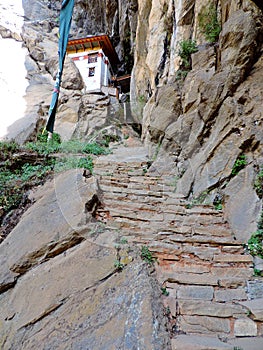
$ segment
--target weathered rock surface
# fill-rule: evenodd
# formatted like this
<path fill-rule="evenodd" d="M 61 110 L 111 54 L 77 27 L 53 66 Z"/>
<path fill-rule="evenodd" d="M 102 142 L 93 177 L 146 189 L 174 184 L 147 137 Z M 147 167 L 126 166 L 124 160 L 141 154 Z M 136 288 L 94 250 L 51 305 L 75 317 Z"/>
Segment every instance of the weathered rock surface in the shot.
<path fill-rule="evenodd" d="M 141 261 L 137 250 L 118 252 L 114 247 L 114 241 L 101 240 L 99 244 L 92 241 L 104 231 L 103 226 L 92 223 L 95 209 L 99 202 L 100 192 L 95 177 L 84 178 L 80 170 L 71 170 L 58 176 L 52 181 L 39 188 L 32 195 L 36 201 L 23 216 L 17 226 L 0 246 L 2 260 L 0 276 L 1 285 L 0 306 L 1 317 L 0 326 L 0 349 L 68 348 L 81 349 L 132 349 L 137 348 L 150 349 L 171 349 L 168 333 L 166 329 L 163 308 L 160 298 L 160 290 L 155 278 L 150 275 L 146 264 Z M 121 260 L 125 266 L 121 272 L 115 267 L 116 261 L 127 255 L 127 259 Z M 106 235 L 110 235 L 109 230 Z"/>
<path fill-rule="evenodd" d="M 236 239 L 221 211 L 215 210 L 212 206 L 199 204 L 191 206 L 183 196 L 174 192 L 174 175 L 170 173 L 169 168 L 165 172 L 153 167 L 148 170 L 149 162 L 147 155 L 143 155 L 144 149 L 134 148 L 119 148 L 113 154 L 101 157 L 96 161 L 94 174 L 98 177 L 102 194 L 103 207 L 98 209 L 97 218 L 105 223 L 109 229 L 120 232 L 129 243 L 146 244 L 158 262 L 156 266 L 157 276 L 164 295 L 163 300 L 167 316 L 170 322 L 173 349 L 216 349 L 233 348 L 227 341 L 236 336 L 262 336 L 259 301 L 252 304 L 248 301 L 247 283 L 253 283 L 252 257 L 246 254 L 240 242 Z M 246 316 L 251 310 L 251 317 Z M 225 338 L 225 343 L 218 339 Z"/>
<path fill-rule="evenodd" d="M 148 275 L 146 265 L 137 262 L 129 266 L 120 273 L 116 272 L 113 264 L 116 257 L 114 249 L 109 249 L 86 242 L 66 252 L 32 270 L 19 280 L 15 288 L 2 297 L 1 315 L 5 318 L 1 328 L 1 349 L 8 349 L 12 348 L 29 349 L 45 347 L 60 349 L 66 348 L 83 349 L 132 349 L 137 348 L 150 349 L 169 349 L 169 340 L 162 324 L 161 306 L 157 303 L 153 292 L 156 287 Z"/>
<path fill-rule="evenodd" d="M 1 244 L 0 248 L 2 260 L 0 273 L 1 277 L 0 288 L 4 290 L 14 283 L 19 275 L 23 274 L 31 268 L 66 250 L 70 247 L 80 243 L 84 238 L 84 233 L 81 233 L 83 226 L 92 219 L 92 213 L 87 212 L 84 205 L 91 200 L 94 196 L 98 199 L 98 190 L 96 182 L 93 178 L 85 179 L 80 170 L 72 170 L 60 175 L 51 182 L 49 182 L 36 193 L 37 202 L 25 213 L 19 223 L 5 241 Z"/>
<path fill-rule="evenodd" d="M 145 106 L 140 116 L 142 124 L 144 142 L 152 149 L 152 155 L 160 148 L 174 156 L 173 164 L 179 178 L 177 189 L 186 196 L 196 196 L 209 191 L 213 199 L 219 192 L 229 211 L 230 222 L 238 239 L 246 241 L 255 228 L 262 204 L 255 192 L 253 185 L 258 166 L 262 163 L 262 115 L 261 111 L 262 97 L 262 13 L 255 3 L 248 1 L 237 3 L 233 1 L 216 1 L 218 19 L 222 26 L 218 41 L 215 45 L 208 43 L 200 27 L 199 19 L 202 10 L 210 5 L 209 1 L 171 1 L 165 2 L 157 0 L 147 2 L 139 1 L 139 8 L 136 45 L 135 50 L 135 63 L 132 76 L 131 97 L 134 104 L 143 97 Z M 179 46 L 182 40 L 196 40 L 198 51 L 191 56 L 191 69 L 184 80 L 180 77 L 183 69 L 180 65 Z M 240 153 L 247 157 L 248 168 L 242 173 L 233 176 L 232 169 Z M 247 209 L 248 216 L 241 215 Z"/>

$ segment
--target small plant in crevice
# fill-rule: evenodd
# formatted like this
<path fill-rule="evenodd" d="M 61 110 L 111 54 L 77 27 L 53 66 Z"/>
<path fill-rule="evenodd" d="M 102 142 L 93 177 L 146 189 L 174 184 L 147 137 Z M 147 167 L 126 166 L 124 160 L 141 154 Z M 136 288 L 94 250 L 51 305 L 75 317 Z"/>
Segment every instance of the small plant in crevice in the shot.
<path fill-rule="evenodd" d="M 210 43 L 215 43 L 218 39 L 219 35 L 221 31 L 221 26 L 219 23 L 217 13 L 217 9 L 215 5 L 214 4 L 210 4 L 210 5 L 203 7 L 200 12 L 198 16 L 198 22 L 200 29 L 201 33 L 205 36 L 206 40 Z"/>
<path fill-rule="evenodd" d="M 207 191 L 204 191 L 201 193 L 196 197 L 191 200 L 190 203 L 186 204 L 185 207 L 186 209 L 190 209 L 196 205 L 205 204 L 205 201 L 207 197 L 208 193 Z"/>
<path fill-rule="evenodd" d="M 256 268 L 254 268 L 254 276 L 257 277 L 263 277 L 263 271 L 260 270 Z"/>
<path fill-rule="evenodd" d="M 222 200 L 223 202 L 222 196 L 218 193 L 217 195 L 216 193 L 215 199 L 214 197 L 213 203 L 215 210 L 221 211 L 223 208 Z"/>
<path fill-rule="evenodd" d="M 247 164 L 247 159 L 245 154 L 242 154 L 238 156 L 234 164 L 232 169 L 231 174 L 233 176 L 237 175 Z"/>
<path fill-rule="evenodd" d="M 169 291 L 165 288 L 167 287 L 162 287 L 161 289 L 162 295 L 167 296 L 169 296 Z"/>
<path fill-rule="evenodd" d="M 124 268 L 124 264 L 123 264 L 118 260 L 116 259 L 114 262 L 114 266 L 118 271 L 122 271 Z"/>
<path fill-rule="evenodd" d="M 195 40 L 188 39 L 190 40 L 183 40 L 179 42 L 179 48 L 178 55 L 180 56 L 182 63 L 181 61 L 181 65 L 180 69 L 185 71 L 189 71 L 191 68 L 191 54 L 192 54 L 198 51 L 197 45 Z"/>
<path fill-rule="evenodd" d="M 142 259 L 150 265 L 154 263 L 155 259 L 153 257 L 151 252 L 150 252 L 148 247 L 146 246 L 142 246 L 141 249 L 141 255 Z"/>
<path fill-rule="evenodd" d="M 190 70 L 183 70 L 179 69 L 176 73 L 176 80 L 184 80 L 186 77 L 189 71 Z"/>
<path fill-rule="evenodd" d="M 122 244 L 128 244 L 128 241 L 126 237 L 121 237 L 119 243 Z"/>
<path fill-rule="evenodd" d="M 263 211 L 262 211 L 257 227 L 257 231 L 253 233 L 252 234 L 246 245 L 246 247 L 249 252 L 252 256 L 257 256 L 263 259 Z"/>
<path fill-rule="evenodd" d="M 262 199 L 263 197 L 263 166 L 260 166 L 260 169 L 257 175 L 256 176 L 255 183 L 254 181 L 254 186 L 253 186 L 259 198 Z"/>

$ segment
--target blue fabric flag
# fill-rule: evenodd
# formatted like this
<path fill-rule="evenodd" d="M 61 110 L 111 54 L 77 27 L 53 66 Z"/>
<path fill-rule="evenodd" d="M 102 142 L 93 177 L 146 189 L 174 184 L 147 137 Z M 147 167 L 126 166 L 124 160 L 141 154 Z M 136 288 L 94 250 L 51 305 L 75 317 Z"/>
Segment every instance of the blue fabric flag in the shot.
<path fill-rule="evenodd" d="M 53 92 L 50 106 L 48 115 L 49 115 L 48 122 L 47 120 L 46 130 L 53 133 L 54 126 L 59 94 L 64 62 L 65 59 L 68 40 L 71 23 L 72 16 L 74 4 L 74 0 L 63 0 L 60 13 L 59 41 L 59 52 L 58 50 L 59 58 L 59 66 L 55 84 Z"/>

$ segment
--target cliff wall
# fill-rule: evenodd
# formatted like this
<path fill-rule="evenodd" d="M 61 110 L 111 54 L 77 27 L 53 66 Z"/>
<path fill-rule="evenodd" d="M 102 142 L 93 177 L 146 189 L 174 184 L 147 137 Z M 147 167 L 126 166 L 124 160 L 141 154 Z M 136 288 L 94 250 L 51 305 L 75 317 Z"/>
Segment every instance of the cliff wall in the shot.
<path fill-rule="evenodd" d="M 253 188 L 254 181 L 262 162 L 262 113 L 261 109 L 263 72 L 262 49 L 262 10 L 253 1 L 194 1 L 174 0 L 168 1 L 139 1 L 137 35 L 135 50 L 135 62 L 132 77 L 132 86 L 131 97 L 133 106 L 140 104 L 142 108 L 134 108 L 134 112 L 143 110 L 142 114 L 137 116 L 141 120 L 143 129 L 142 138 L 152 151 L 152 155 L 158 153 L 161 158 L 170 153 L 178 181 L 176 190 L 188 197 L 197 197 L 204 194 L 212 201 L 219 195 L 226 206 L 229 218 L 238 235 L 244 236 L 253 229 L 253 218 L 258 216 L 260 209 L 260 202 Z M 246 166 L 237 176 L 233 176 L 232 170 L 239 156 L 245 157 Z M 188 43 L 196 46 L 186 63 L 182 46 Z M 202 25 L 202 21 L 212 22 L 212 17 L 215 25 L 205 31 Z M 216 30 L 218 25 L 219 36 L 208 36 Z M 247 212 L 247 219 L 243 218 L 243 212 Z"/>

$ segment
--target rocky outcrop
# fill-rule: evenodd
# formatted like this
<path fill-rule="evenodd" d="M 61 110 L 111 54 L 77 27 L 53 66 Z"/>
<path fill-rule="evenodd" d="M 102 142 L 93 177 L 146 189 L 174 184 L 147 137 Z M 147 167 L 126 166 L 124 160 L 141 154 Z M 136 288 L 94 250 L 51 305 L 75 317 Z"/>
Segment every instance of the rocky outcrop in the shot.
<path fill-rule="evenodd" d="M 175 193 L 176 179 L 168 167 L 149 167 L 149 159 L 143 147 L 127 148 L 128 144 L 124 148 L 120 148 L 112 154 L 96 159 L 94 173 L 98 178 L 102 192 L 102 207 L 97 210 L 97 218 L 116 232 L 121 232 L 123 239 L 129 244 L 133 243 L 146 245 L 158 262 L 155 266 L 160 287 L 163 293 L 163 301 L 169 323 L 169 328 L 172 340 L 172 349 L 181 350 L 186 349 L 233 349 L 232 342 L 235 337 L 258 337 L 256 349 L 260 349 L 262 308 L 260 307 L 262 282 L 253 278 L 252 257 L 245 252 L 242 242 L 234 233 L 225 219 L 222 210 L 217 210 L 210 205 L 187 201 L 182 194 Z"/>
<path fill-rule="evenodd" d="M 149 274 L 146 264 L 141 261 L 137 251 L 126 246 L 125 250 L 129 258 L 121 272 L 118 268 L 118 254 L 114 246 L 119 240 L 101 225 L 93 222 L 96 208 L 102 198 L 96 179 L 83 177 L 80 170 L 71 170 L 58 176 L 52 181 L 39 188 L 31 195 L 35 202 L 23 216 L 16 227 L 1 245 L 0 297 L 0 311 L 2 316 L 0 324 L 0 349 L 29 349 L 47 347 L 54 348 L 95 349 L 129 349 L 142 347 L 149 350 L 170 349 L 170 342 L 163 315 L 163 307 L 160 302 L 160 291 L 154 276 Z M 94 238 L 100 236 L 100 243 L 94 242 Z"/>
<path fill-rule="evenodd" d="M 142 137 L 145 142 L 152 150 L 152 156 L 160 149 L 174 156 L 173 164 L 179 178 L 178 185 L 179 191 L 189 197 L 196 197 L 205 192 L 210 194 L 212 202 L 219 191 L 223 201 L 231 212 L 229 216 L 236 234 L 246 240 L 255 229 L 261 205 L 260 201 L 253 188 L 253 180 L 256 176 L 256 170 L 262 163 L 262 118 L 260 110 L 261 106 L 262 59 L 261 55 L 262 41 L 262 13 L 256 5 L 249 1 L 241 2 L 223 1 L 217 2 L 217 15 L 222 27 L 218 42 L 214 44 L 209 43 L 200 27 L 200 17 L 204 8 L 208 7 L 213 2 L 185 1 L 171 1 L 167 3 L 160 1 L 139 2 L 137 37 L 131 92 L 132 102 L 143 100 L 145 105 L 141 117 L 143 130 Z M 191 70 L 184 72 L 179 51 L 180 43 L 188 39 L 196 41 L 198 51 L 190 56 Z M 246 176 L 241 172 L 234 177 L 231 170 L 239 156 L 244 154 L 246 158 Z M 244 204 L 248 204 L 250 213 L 246 219 L 241 220 L 241 212 L 245 209 Z M 233 187 L 236 182 L 244 184 L 241 191 Z M 181 74 L 187 74 L 186 79 L 182 78 Z M 244 203 L 240 207 L 235 203 Z M 246 177 L 245 185 L 242 178 Z"/>

